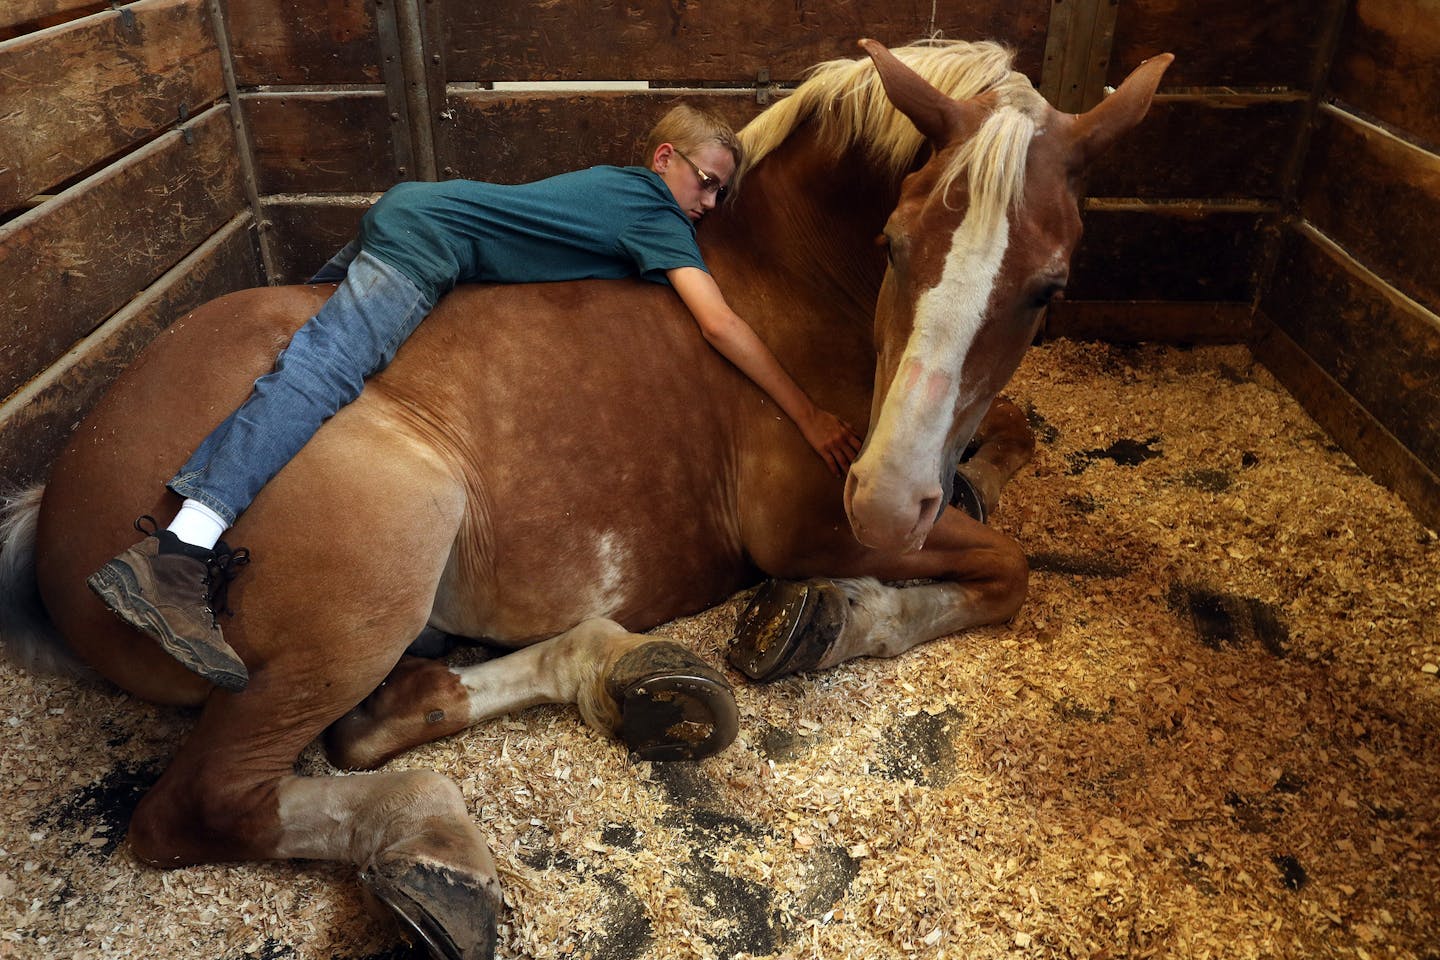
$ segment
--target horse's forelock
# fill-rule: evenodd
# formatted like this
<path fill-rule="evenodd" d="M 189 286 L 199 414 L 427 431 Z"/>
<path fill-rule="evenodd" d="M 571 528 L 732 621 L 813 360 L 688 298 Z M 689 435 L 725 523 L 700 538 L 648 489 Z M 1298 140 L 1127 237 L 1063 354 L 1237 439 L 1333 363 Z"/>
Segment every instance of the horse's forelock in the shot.
<path fill-rule="evenodd" d="M 988 219 L 1002 214 L 1021 194 L 1025 170 L 1025 152 L 1045 103 L 1024 75 L 1012 70 L 1014 51 L 998 43 L 930 40 L 891 51 L 922 78 L 953 99 L 966 99 L 994 89 L 999 95 L 1000 106 L 955 156 L 940 185 L 945 192 L 960 176 L 968 176 L 973 212 Z M 805 81 L 788 97 L 768 109 L 739 132 L 747 153 L 747 167 L 758 163 L 809 118 L 818 120 L 820 140 L 839 154 L 853 144 L 861 144 L 879 166 L 897 178 L 912 167 L 926 141 L 916 128 L 889 100 L 870 58 L 832 60 L 813 67 Z"/>

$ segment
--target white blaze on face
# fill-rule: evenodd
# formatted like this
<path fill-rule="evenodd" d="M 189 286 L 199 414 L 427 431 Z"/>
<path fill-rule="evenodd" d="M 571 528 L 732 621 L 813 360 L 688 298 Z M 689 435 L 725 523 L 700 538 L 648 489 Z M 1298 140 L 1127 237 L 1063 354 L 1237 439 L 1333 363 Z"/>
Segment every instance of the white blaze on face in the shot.
<path fill-rule="evenodd" d="M 967 214 L 954 236 L 938 283 L 920 296 L 916 304 L 914 326 L 885 399 L 869 453 L 881 457 L 876 469 L 884 474 L 900 471 L 917 490 L 931 487 L 939 480 L 943 451 L 958 406 L 972 434 L 984 409 L 970 410 L 980 398 L 974 387 L 962 391 L 961 369 L 983 321 L 1008 242 L 1008 221 L 1002 215 L 990 229 L 981 229 L 976 217 Z"/>

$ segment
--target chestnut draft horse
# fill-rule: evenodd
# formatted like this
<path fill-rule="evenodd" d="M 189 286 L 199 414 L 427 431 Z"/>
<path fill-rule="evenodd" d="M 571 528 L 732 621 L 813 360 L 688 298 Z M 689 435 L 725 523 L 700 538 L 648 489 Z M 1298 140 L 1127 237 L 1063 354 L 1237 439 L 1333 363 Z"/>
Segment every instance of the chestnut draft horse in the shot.
<path fill-rule="evenodd" d="M 869 431 L 843 488 L 766 398 L 705 343 L 673 292 L 637 281 L 461 288 L 446 298 L 359 400 L 334 416 L 243 516 L 232 536 L 257 559 L 235 584 L 225 633 L 250 667 L 250 686 L 238 694 L 211 689 L 113 617 L 85 588 L 85 576 L 129 543 L 135 516 L 174 511 L 162 481 L 215 423 L 238 404 L 292 332 L 331 291 L 320 285 L 232 293 L 185 316 L 151 346 L 76 431 L 45 487 L 14 500 L 4 527 L 4 632 L 13 652 L 34 653 L 46 628 L 105 678 L 147 700 L 204 707 L 192 732 L 134 814 L 128 837 L 141 858 L 159 866 L 246 859 L 314 858 L 346 861 L 436 956 L 474 958 L 492 954 L 499 882 L 486 844 L 455 784 L 431 770 L 304 778 L 293 771 L 298 751 L 327 729 L 331 758 L 344 767 L 372 768 L 403 749 L 532 703 L 576 703 L 584 720 L 650 758 L 707 756 L 731 742 L 738 718 L 725 676 L 674 643 L 632 633 L 709 606 L 767 575 L 791 582 L 764 588 L 745 614 L 731 661 L 757 680 L 902 651 L 922 641 L 1011 617 L 1023 597 L 1028 569 L 1018 544 L 945 503 L 963 450 L 962 482 L 986 506 L 1034 448 L 1022 416 L 997 396 L 1035 334 L 1045 303 L 1062 289 L 1080 229 L 1077 179 L 1091 159 L 1144 116 L 1170 55 L 1148 61 L 1102 104 L 1079 117 L 1052 110 L 995 44 L 931 43 L 897 51 L 862 40 L 869 59 L 829 62 L 742 132 L 754 162 L 735 201 L 701 227 L 702 250 L 722 289 L 816 401 Z M 403 654 L 426 627 L 515 649 L 464 670 Z"/>

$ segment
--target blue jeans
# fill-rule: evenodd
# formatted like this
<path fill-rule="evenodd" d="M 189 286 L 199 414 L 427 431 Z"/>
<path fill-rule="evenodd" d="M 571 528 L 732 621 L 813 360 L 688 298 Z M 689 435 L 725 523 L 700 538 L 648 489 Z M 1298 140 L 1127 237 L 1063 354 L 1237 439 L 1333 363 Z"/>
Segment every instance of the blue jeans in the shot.
<path fill-rule="evenodd" d="M 281 470 L 330 416 L 359 396 L 367 377 L 384 368 L 434 305 L 403 273 L 362 251 L 354 241 L 323 267 L 312 282 L 341 281 L 335 293 L 295 335 L 278 357 L 271 372 L 255 381 L 250 398 L 210 433 L 167 486 L 177 494 L 203 503 L 232 525 L 268 481 Z"/>

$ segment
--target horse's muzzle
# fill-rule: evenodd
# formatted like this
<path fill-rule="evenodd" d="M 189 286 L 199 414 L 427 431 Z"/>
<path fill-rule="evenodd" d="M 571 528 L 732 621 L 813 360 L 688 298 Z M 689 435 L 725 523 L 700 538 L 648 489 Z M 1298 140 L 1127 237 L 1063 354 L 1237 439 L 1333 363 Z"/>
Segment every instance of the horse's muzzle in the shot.
<path fill-rule="evenodd" d="M 944 502 L 944 491 L 937 482 L 917 483 L 911 479 L 882 470 L 871 472 L 858 460 L 852 466 L 846 482 L 844 503 L 854 536 L 863 544 L 874 549 L 897 552 L 920 550 L 928 536 Z"/>

